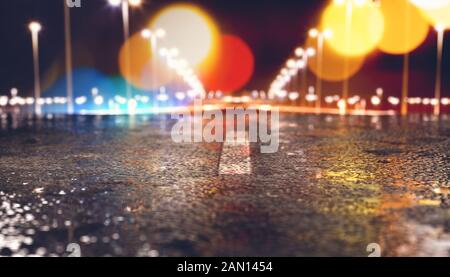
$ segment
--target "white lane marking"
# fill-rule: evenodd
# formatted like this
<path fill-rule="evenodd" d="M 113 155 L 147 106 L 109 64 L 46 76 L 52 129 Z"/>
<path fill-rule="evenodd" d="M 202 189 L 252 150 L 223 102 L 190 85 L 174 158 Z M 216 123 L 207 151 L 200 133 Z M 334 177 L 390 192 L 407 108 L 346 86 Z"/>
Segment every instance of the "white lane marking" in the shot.
<path fill-rule="evenodd" d="M 219 170 L 219 175 L 247 175 L 251 174 L 251 164 L 250 149 L 250 145 L 247 134 L 245 134 L 245 140 L 241 141 L 228 141 L 224 142 L 222 152 L 220 159 Z"/>

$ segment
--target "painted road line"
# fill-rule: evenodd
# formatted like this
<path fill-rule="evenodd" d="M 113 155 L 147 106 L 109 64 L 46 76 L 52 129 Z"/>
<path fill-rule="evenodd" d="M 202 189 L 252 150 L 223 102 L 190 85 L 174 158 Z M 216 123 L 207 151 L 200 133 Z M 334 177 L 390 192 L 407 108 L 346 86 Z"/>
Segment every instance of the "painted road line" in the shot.
<path fill-rule="evenodd" d="M 220 159 L 219 170 L 219 175 L 247 175 L 251 174 L 251 165 L 250 148 L 250 144 L 248 138 L 245 133 L 245 140 L 228 141 L 224 142 L 222 151 Z"/>

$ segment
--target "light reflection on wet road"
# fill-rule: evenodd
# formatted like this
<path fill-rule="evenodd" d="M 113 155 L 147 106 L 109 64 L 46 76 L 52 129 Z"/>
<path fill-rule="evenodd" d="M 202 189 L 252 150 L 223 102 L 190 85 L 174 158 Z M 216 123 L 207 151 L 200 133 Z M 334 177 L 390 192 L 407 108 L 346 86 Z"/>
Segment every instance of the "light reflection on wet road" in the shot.
<path fill-rule="evenodd" d="M 220 175 L 221 143 L 174 144 L 170 137 L 172 122 L 162 116 L 112 117 L 79 117 L 72 119 L 51 119 L 37 122 L 31 121 L 2 120 L 0 135 L 0 255 L 65 256 L 68 243 L 79 243 L 82 256 L 285 256 L 367 256 L 366 246 L 371 243 L 379 243 L 384 256 L 450 256 L 450 119 L 443 118 L 439 121 L 427 116 L 412 116 L 408 118 L 382 117 L 296 116 L 281 116 L 280 129 L 280 150 L 274 154 L 261 154 L 259 144 L 250 144 L 250 174 Z"/>

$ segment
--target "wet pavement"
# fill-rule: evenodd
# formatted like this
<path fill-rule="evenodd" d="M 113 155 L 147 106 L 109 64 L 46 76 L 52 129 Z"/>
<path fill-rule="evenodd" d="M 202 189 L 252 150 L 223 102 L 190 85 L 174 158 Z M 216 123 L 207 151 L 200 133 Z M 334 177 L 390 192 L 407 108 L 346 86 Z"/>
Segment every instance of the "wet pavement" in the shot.
<path fill-rule="evenodd" d="M 280 150 L 274 154 L 261 154 L 258 143 L 250 143 L 249 171 L 244 174 L 220 174 L 222 147 L 220 143 L 175 144 L 169 136 L 173 122 L 162 116 L 80 116 L 73 118 L 51 118 L 43 121 L 1 119 L 0 131 L 0 256 L 68 256 L 67 245 L 77 243 L 83 256 L 368 256 L 367 246 L 372 243 L 380 244 L 381 256 L 450 256 L 450 118 L 437 119 L 427 115 L 414 115 L 407 118 L 393 117 L 282 115 L 280 125 Z"/>

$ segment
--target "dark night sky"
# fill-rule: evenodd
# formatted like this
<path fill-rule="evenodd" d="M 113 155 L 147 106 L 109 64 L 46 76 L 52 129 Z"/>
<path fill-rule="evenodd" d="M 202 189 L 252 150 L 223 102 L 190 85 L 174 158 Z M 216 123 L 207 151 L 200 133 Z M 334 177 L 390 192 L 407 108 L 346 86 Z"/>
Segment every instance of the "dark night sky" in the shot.
<path fill-rule="evenodd" d="M 308 29 L 314 26 L 322 8 L 328 2 L 322 0 L 197 0 L 188 2 L 197 3 L 214 17 L 223 32 L 237 34 L 248 43 L 255 54 L 256 68 L 253 78 L 246 89 L 266 89 L 284 62 L 291 54 L 296 46 L 303 43 Z M 30 35 L 27 29 L 27 24 L 32 18 L 43 22 L 44 29 L 41 35 L 41 66 L 44 88 L 53 77 L 64 72 L 63 0 L 0 0 L 0 95 L 7 94 L 11 87 L 18 87 L 22 94 L 31 94 L 32 78 L 32 56 Z M 92 66 L 108 74 L 117 74 L 117 54 L 122 42 L 122 32 L 120 11 L 109 8 L 104 0 L 82 0 L 83 8 L 72 10 L 72 22 L 75 66 Z M 369 56 L 362 71 L 350 81 L 352 93 L 366 94 L 371 93 L 378 87 L 384 87 L 388 95 L 400 95 L 402 58 L 376 52 Z M 411 64 L 411 96 L 433 96 L 436 51 L 435 46 L 436 34 L 430 30 L 427 42 L 413 53 Z M 145 0 L 146 4 L 143 8 L 133 11 L 131 25 L 133 32 L 140 31 L 151 16 L 161 7 L 176 1 L 164 0 Z M 448 57 L 450 49 L 450 34 L 445 40 L 443 87 L 445 96 L 450 96 L 450 64 Z M 326 93 L 339 93 L 341 83 L 327 83 L 324 89 Z"/>

